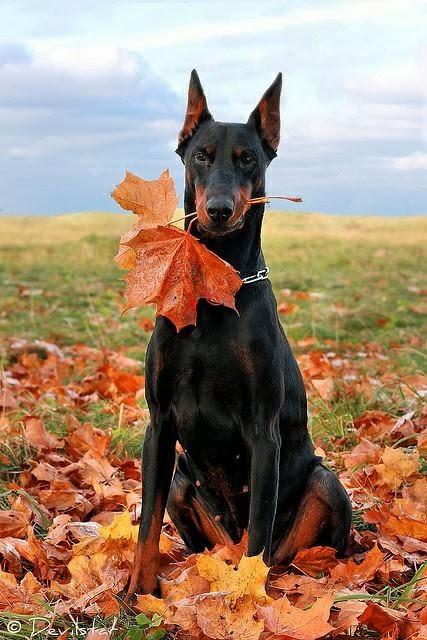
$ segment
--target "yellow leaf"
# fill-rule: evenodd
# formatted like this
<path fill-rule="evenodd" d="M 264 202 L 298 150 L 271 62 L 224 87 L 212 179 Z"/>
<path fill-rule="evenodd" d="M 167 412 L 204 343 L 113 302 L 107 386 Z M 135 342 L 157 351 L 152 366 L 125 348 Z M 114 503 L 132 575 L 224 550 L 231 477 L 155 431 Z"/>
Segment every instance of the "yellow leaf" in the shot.
<path fill-rule="evenodd" d="M 235 602 L 239 599 L 246 595 L 252 596 L 256 602 L 265 601 L 270 601 L 265 590 L 265 583 L 269 569 L 262 559 L 262 554 L 250 557 L 243 556 L 236 568 L 215 557 L 206 555 L 200 556 L 197 561 L 197 566 L 200 576 L 207 580 L 210 584 L 210 592 L 217 591 L 228 592 L 226 599 L 231 602 Z"/>
<path fill-rule="evenodd" d="M 155 596 L 148 594 L 142 595 L 137 595 L 137 602 L 135 606 L 138 611 L 148 614 L 157 614 L 161 616 L 166 620 L 173 616 L 173 609 L 168 605 L 164 599 L 155 597 Z"/>
<path fill-rule="evenodd" d="M 393 489 L 397 489 L 405 479 L 417 472 L 419 468 L 419 455 L 417 452 L 407 453 L 401 448 L 396 448 L 386 447 L 382 456 L 382 464 L 373 465 L 378 474 L 380 482 L 389 486 Z"/>
<path fill-rule="evenodd" d="M 138 533 L 138 525 L 132 525 L 131 516 L 128 511 L 124 511 L 123 513 L 116 515 L 111 524 L 100 528 L 100 535 L 105 539 L 124 539 L 137 541 Z"/>

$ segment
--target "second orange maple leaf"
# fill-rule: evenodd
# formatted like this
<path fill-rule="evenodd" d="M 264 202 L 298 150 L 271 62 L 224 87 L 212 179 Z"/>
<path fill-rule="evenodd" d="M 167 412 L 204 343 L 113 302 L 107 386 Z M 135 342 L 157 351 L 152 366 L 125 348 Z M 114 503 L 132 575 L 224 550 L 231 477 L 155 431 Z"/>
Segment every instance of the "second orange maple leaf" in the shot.
<path fill-rule="evenodd" d="M 197 303 L 202 298 L 214 303 L 223 305 L 235 310 L 235 295 L 243 283 L 234 268 L 214 254 L 189 233 L 173 227 L 156 227 L 158 228 L 141 230 L 134 238 L 128 241 L 127 245 L 135 251 L 135 266 L 125 278 L 127 283 L 125 294 L 127 299 L 126 309 L 152 303 L 157 304 L 157 315 L 167 316 L 179 330 L 188 325 L 196 325 Z"/>

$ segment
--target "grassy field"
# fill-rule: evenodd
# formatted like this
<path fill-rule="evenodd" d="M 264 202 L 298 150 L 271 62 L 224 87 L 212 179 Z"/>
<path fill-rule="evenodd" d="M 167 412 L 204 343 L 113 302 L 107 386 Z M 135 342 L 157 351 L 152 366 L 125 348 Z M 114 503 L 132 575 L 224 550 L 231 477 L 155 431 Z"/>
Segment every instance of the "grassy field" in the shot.
<path fill-rule="evenodd" d="M 408 367 L 421 365 L 416 350 L 411 349 L 411 339 L 419 334 L 423 324 L 421 291 L 425 287 L 427 234 L 423 218 L 390 219 L 382 218 L 336 217 L 313 214 L 282 214 L 269 212 L 264 223 L 264 249 L 271 272 L 271 279 L 280 300 L 283 288 L 319 294 L 298 302 L 298 309 L 286 317 L 287 330 L 294 340 L 311 335 L 322 343 L 325 339 L 357 341 L 377 340 L 384 346 L 400 344 L 400 355 Z M 0 219 L 0 279 L 1 285 L 0 336 L 50 339 L 61 344 L 81 342 L 115 348 L 124 344 L 141 356 L 148 336 L 138 328 L 133 311 L 121 319 L 122 291 L 121 273 L 112 262 L 120 235 L 132 224 L 131 216 L 97 213 L 83 213 L 57 217 Z"/>
<path fill-rule="evenodd" d="M 422 370 L 425 365 L 422 333 L 426 308 L 425 296 L 427 283 L 421 279 L 425 274 L 427 238 L 424 220 L 420 218 L 390 218 L 335 217 L 315 214 L 293 214 L 268 212 L 265 219 L 263 244 L 275 291 L 284 312 L 281 316 L 288 335 L 297 353 L 305 351 L 302 346 L 309 339 L 311 349 L 343 351 L 350 345 L 378 344 L 391 370 L 404 374 L 413 374 Z M 116 350 L 124 347 L 126 355 L 142 361 L 150 332 L 145 330 L 143 320 L 153 318 L 153 309 L 132 311 L 121 317 L 123 284 L 122 274 L 112 261 L 117 248 L 119 236 L 132 225 L 132 216 L 93 212 L 52 217 L 0 219 L 0 335 L 3 361 L 7 364 L 7 346 L 12 339 L 45 340 L 62 346 L 80 343 L 99 348 Z M 342 397 L 322 413 L 322 426 L 337 413 L 351 417 L 352 409 Z M 87 416 L 97 425 L 114 426 L 118 417 L 104 412 L 94 405 Z M 58 427 L 61 415 L 48 413 L 52 428 Z"/>

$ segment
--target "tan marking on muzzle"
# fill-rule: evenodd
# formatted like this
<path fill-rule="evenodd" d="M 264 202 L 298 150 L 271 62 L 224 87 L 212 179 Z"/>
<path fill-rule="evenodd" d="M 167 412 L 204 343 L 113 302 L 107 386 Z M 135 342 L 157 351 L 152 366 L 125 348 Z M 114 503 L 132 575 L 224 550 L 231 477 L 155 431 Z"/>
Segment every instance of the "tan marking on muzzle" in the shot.
<path fill-rule="evenodd" d="M 199 221 L 203 227 L 207 227 L 211 221 L 208 215 L 206 207 L 206 190 L 202 187 L 196 185 L 195 192 L 196 192 L 195 201 L 197 217 Z"/>

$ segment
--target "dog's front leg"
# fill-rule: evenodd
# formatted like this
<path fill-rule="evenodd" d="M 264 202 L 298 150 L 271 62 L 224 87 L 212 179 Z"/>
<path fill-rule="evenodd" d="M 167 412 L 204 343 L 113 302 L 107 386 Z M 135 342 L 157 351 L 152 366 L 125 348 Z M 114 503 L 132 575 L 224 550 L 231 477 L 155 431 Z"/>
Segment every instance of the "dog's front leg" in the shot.
<path fill-rule="evenodd" d="M 175 448 L 176 440 L 174 432 L 168 419 L 164 418 L 154 419 L 148 427 L 145 435 L 142 458 L 142 511 L 138 537 L 137 547 L 132 575 L 127 595 L 128 600 L 136 593 L 152 593 L 156 588 L 159 563 L 159 542 L 167 498 L 170 487 L 175 460 Z"/>
<path fill-rule="evenodd" d="M 277 508 L 279 473 L 280 439 L 278 428 L 278 424 L 274 423 L 268 426 L 268 433 L 262 432 L 258 425 L 257 432 L 251 439 L 250 499 L 248 552 L 249 556 L 257 555 L 263 551 L 266 563 L 270 563 L 273 526 Z"/>

